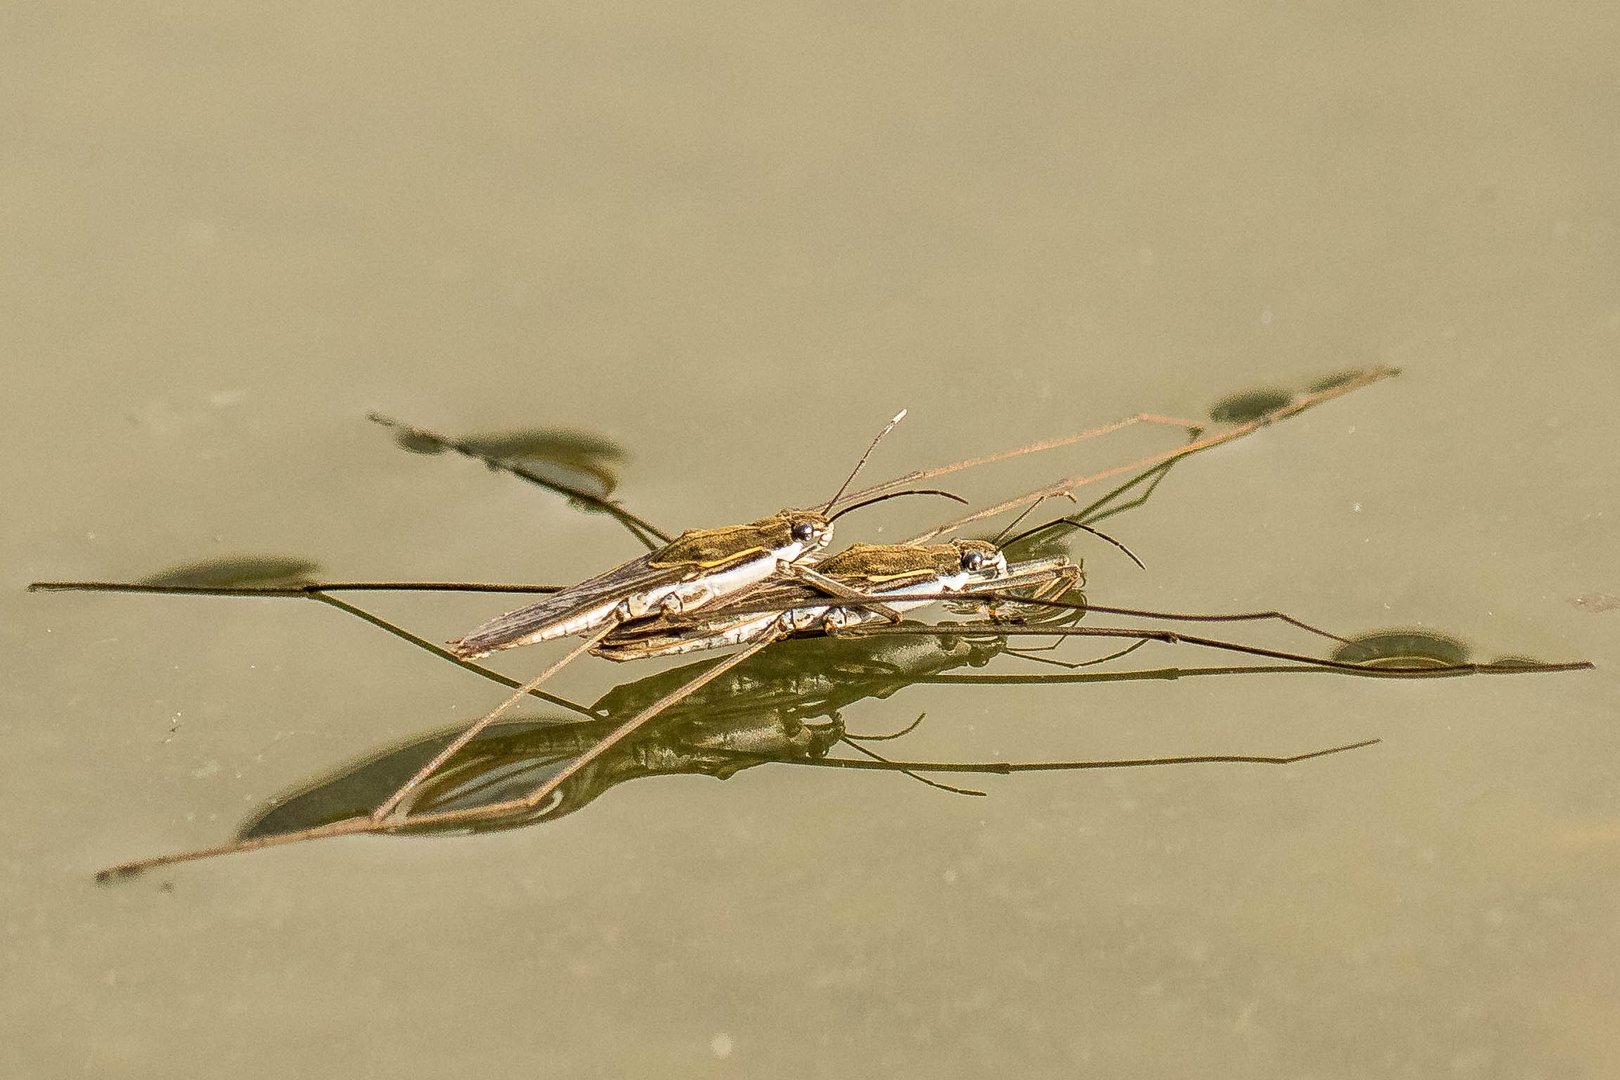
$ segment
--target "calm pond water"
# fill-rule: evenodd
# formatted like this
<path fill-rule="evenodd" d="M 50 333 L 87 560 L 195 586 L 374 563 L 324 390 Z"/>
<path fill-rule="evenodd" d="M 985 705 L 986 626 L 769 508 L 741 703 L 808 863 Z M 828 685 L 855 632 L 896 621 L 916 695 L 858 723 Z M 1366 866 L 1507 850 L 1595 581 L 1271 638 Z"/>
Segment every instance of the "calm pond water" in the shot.
<path fill-rule="evenodd" d="M 972 11 L 927 5 L 540 6 L 39 8 L 8 15 L 0 59 L 13 110 L 0 132 L 0 301 L 7 313 L 0 692 L 6 702 L 0 835 L 0 1073 L 9 1076 L 893 1076 L 1604 1077 L 1620 1054 L 1619 584 L 1613 456 L 1620 319 L 1614 7 L 1297 11 L 1255 5 L 1049 4 Z M 1223 397 L 1386 363 L 1404 374 L 1177 466 L 1150 500 L 1106 525 L 1147 567 L 1088 537 L 1073 541 L 1096 603 L 1203 612 L 1277 608 L 1347 636 L 1415 628 L 1465 641 L 1477 655 L 1593 660 L 1595 671 L 1402 682 L 1319 674 L 968 685 L 950 675 L 1051 675 L 1060 669 L 1003 654 L 920 683 L 831 688 L 849 732 L 916 731 L 874 748 L 911 761 L 1023 761 L 1300 752 L 1379 737 L 1378 746 L 1282 768 L 1233 765 L 953 778 L 989 796 L 955 796 L 889 773 L 779 766 L 619 783 L 554 823 L 461 837 L 356 837 L 178 866 L 101 886 L 91 876 L 108 863 L 223 841 L 322 780 L 476 718 L 505 691 L 326 607 L 299 601 L 25 592 L 39 578 L 138 579 L 186 564 L 251 556 L 309 561 L 324 578 L 573 582 L 641 550 L 613 521 L 461 458 L 403 453 L 368 410 L 454 433 L 563 428 L 606 440 L 623 504 L 668 530 L 735 521 L 827 497 L 871 434 L 901 406 L 911 415 L 873 457 L 873 479 L 1150 412 L 1199 417 Z M 1175 445 L 1175 431 L 1148 428 L 951 479 L 976 504 Z M 501 596 L 388 595 L 365 605 L 437 642 L 511 605 Z M 840 541 L 899 539 L 940 518 L 939 505 L 908 499 L 840 521 Z M 585 704 L 674 665 L 580 662 L 550 688 Z M 1234 663 L 1184 646 L 1149 645 L 1123 667 Z M 502 655 L 494 666 L 524 679 L 564 651 L 554 644 Z M 1288 629 L 1226 628 L 1254 642 L 1314 649 Z M 540 731 L 562 708 L 536 705 L 503 734 Z"/>

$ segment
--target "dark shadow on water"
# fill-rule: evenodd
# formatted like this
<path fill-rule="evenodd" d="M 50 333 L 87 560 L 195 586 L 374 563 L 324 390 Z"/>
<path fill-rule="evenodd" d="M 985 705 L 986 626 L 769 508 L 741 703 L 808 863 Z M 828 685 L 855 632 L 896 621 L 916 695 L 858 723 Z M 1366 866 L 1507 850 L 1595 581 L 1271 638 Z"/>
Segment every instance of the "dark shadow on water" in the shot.
<path fill-rule="evenodd" d="M 139 580 L 140 585 L 170 588 L 265 588 L 301 586 L 316 581 L 320 566 L 312 561 L 296 557 L 260 556 L 239 556 L 188 563 Z"/>
<path fill-rule="evenodd" d="M 1470 663 L 1472 650 L 1465 642 L 1447 635 L 1419 629 L 1397 629 L 1361 635 L 1335 651 L 1332 658 L 1337 661 L 1361 664 L 1374 668 L 1396 666 L 1423 666 L 1446 667 Z"/>
<path fill-rule="evenodd" d="M 602 435 L 571 429 L 527 429 L 453 437 L 374 413 L 370 419 L 395 431 L 395 443 L 411 453 L 433 455 L 451 451 L 565 497 L 577 510 L 611 515 L 649 549 L 671 540 L 669 535 L 610 499 L 619 482 L 620 468 L 629 456 L 620 445 Z"/>
<path fill-rule="evenodd" d="M 1220 400 L 1209 409 L 1208 416 L 1213 422 L 1221 424 L 1241 424 L 1256 420 L 1287 405 L 1293 399 L 1293 395 L 1280 389 L 1262 388 L 1235 394 Z"/>

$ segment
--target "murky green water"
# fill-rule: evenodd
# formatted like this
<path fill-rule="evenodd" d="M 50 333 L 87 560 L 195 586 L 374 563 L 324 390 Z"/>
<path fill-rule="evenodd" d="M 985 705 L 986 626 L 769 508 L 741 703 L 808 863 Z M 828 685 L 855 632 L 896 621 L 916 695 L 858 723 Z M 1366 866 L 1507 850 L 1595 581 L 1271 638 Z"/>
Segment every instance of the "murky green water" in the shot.
<path fill-rule="evenodd" d="M 9 1076 L 903 1076 L 1602 1077 L 1620 1054 L 1617 548 L 1612 458 L 1620 329 L 1612 9 L 1327 12 L 1246 6 L 1048 5 L 974 10 L 903 6 L 399 9 L 313 5 L 226 16 L 213 7 L 22 9 L 4 19 L 0 305 L 7 311 L 3 563 L 0 1071 Z M 344 767 L 471 720 L 503 691 L 327 608 L 299 601 L 24 593 L 37 578 L 135 579 L 183 563 L 253 554 L 312 559 L 328 577 L 574 581 L 640 550 L 613 522 L 460 459 L 406 455 L 364 415 L 373 409 L 446 431 L 578 428 L 626 447 L 618 498 L 665 529 L 724 523 L 828 496 L 868 436 L 902 405 L 912 414 L 873 461 L 879 476 L 1079 430 L 1142 410 L 1196 416 L 1225 395 L 1385 362 L 1406 374 L 1179 466 L 1148 504 L 1108 524 L 1149 566 L 1081 541 L 1095 602 L 1209 612 L 1275 607 L 1347 634 L 1418 626 L 1467 640 L 1478 654 L 1593 659 L 1590 673 L 1399 682 L 1314 674 L 1088 684 L 908 684 L 843 707 L 850 731 L 881 732 L 928 719 L 885 754 L 965 761 L 1291 753 L 1380 736 L 1380 746 L 1285 768 L 1235 765 L 974 778 L 988 798 L 948 795 L 895 775 L 782 766 L 624 782 L 553 824 L 466 837 L 351 838 L 188 865 L 101 887 L 90 876 L 107 863 L 225 840 L 276 800 Z M 1174 433 L 1143 430 L 952 483 L 980 502 L 1167 446 Z M 368 598 L 368 605 L 435 641 L 466 631 L 506 601 L 441 595 Z M 916 500 L 841 521 L 841 540 L 900 538 L 940 513 Z M 591 661 L 560 675 L 555 692 L 588 703 L 643 672 Z M 1143 668 L 1227 661 L 1162 644 L 1132 656 Z M 548 645 L 498 662 L 522 679 L 560 650 Z M 979 674 L 1056 670 L 997 656 Z"/>

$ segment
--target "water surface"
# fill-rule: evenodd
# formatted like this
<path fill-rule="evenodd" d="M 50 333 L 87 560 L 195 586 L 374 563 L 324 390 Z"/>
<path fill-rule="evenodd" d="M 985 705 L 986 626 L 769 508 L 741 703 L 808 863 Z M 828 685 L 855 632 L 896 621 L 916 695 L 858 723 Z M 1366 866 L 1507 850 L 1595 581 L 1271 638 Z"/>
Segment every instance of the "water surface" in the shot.
<path fill-rule="evenodd" d="M 2 65 L 17 110 L 0 133 L 8 326 L 3 609 L 5 722 L 0 1066 L 15 1076 L 371 1076 L 877 1075 L 1602 1077 L 1620 1051 L 1616 634 L 1613 448 L 1619 322 L 1612 8 L 1293 11 L 1250 5 L 707 7 L 701 16 L 635 3 L 605 9 L 305 5 L 226 15 L 211 7 L 55 9 L 10 17 Z M 869 435 L 902 405 L 912 414 L 873 461 L 880 476 L 1150 412 L 1196 416 L 1227 395 L 1383 362 L 1406 374 L 1179 467 L 1149 504 L 1108 525 L 1149 567 L 1081 542 L 1095 601 L 1207 611 L 1276 607 L 1347 634 L 1418 627 L 1464 639 L 1479 654 L 1594 659 L 1588 674 L 1399 683 L 1318 675 L 1067 686 L 916 685 L 848 706 L 851 729 L 890 731 L 927 712 L 906 757 L 969 760 L 1294 752 L 1377 736 L 1379 747 L 1283 769 L 1218 767 L 988 778 L 988 798 L 952 796 L 896 776 L 783 767 L 625 783 L 553 825 L 466 838 L 356 838 L 198 864 L 98 888 L 90 875 L 108 862 L 218 841 L 329 770 L 477 716 L 501 692 L 340 614 L 307 602 L 24 593 L 36 578 L 134 579 L 185 563 L 246 555 L 308 559 L 332 577 L 574 581 L 640 550 L 614 523 L 461 459 L 403 454 L 368 409 L 455 433 L 567 428 L 624 447 L 615 496 L 667 530 L 724 523 L 827 497 Z M 980 500 L 1161 448 L 1174 434 L 1145 430 L 961 481 Z M 498 598 L 381 598 L 376 607 L 436 641 L 500 611 Z M 907 536 L 938 512 L 919 501 L 847 518 L 843 541 Z M 581 663 L 554 688 L 589 703 L 628 675 Z M 539 648 L 500 663 L 524 678 L 552 655 Z M 1166 646 L 1146 666 L 1195 662 Z"/>

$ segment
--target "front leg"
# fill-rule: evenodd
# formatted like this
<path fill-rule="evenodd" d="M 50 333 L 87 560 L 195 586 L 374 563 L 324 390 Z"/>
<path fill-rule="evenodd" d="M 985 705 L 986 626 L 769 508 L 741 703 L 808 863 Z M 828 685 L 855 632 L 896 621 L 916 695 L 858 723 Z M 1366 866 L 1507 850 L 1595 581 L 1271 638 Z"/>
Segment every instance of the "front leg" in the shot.
<path fill-rule="evenodd" d="M 892 623 L 899 623 L 902 617 L 898 611 L 882 603 L 876 598 L 845 585 L 834 579 L 807 567 L 794 565 L 788 568 L 789 573 L 832 597 L 860 602 L 862 607 L 881 615 Z"/>

